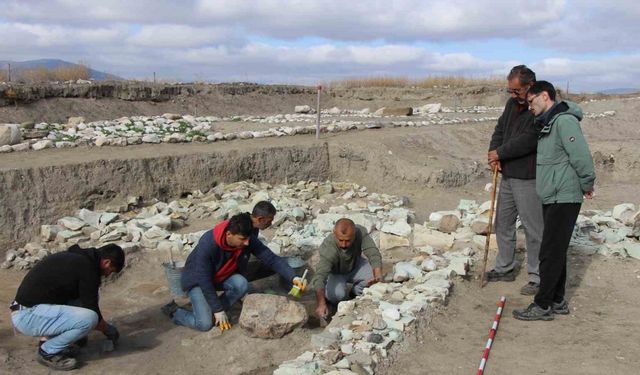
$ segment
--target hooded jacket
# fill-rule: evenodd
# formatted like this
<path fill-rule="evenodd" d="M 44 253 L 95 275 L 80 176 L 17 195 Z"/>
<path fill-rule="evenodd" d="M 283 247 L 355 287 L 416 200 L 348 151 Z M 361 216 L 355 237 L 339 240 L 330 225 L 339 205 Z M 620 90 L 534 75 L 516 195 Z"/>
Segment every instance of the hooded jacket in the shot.
<path fill-rule="evenodd" d="M 583 203 L 583 193 L 592 191 L 596 176 L 592 157 L 587 143 L 584 137 L 579 123 L 583 116 L 582 111 L 574 102 L 564 101 L 559 103 L 536 119 L 536 125 L 540 130 L 537 149 L 536 190 L 543 204 L 564 203 Z"/>
<path fill-rule="evenodd" d="M 536 178 L 536 149 L 538 136 L 537 131 L 534 125 L 534 115 L 528 109 L 526 105 L 520 105 L 514 98 L 510 98 L 507 102 L 504 110 L 498 121 L 491 138 L 489 151 L 494 150 L 498 153 L 502 168 L 501 172 L 503 176 L 511 178 L 526 179 L 532 179 Z"/>
<path fill-rule="evenodd" d="M 32 307 L 39 304 L 69 305 L 72 301 L 74 305 L 90 309 L 97 313 L 101 321 L 102 317 L 98 303 L 99 297 L 98 293 L 101 282 L 100 257 L 95 248 L 82 249 L 78 245 L 74 245 L 67 250 L 47 256 L 39 262 L 27 273 L 19 287 L 15 299 L 21 306 Z"/>
<path fill-rule="evenodd" d="M 250 255 L 254 255 L 267 266 L 287 280 L 291 282 L 296 275 L 294 271 L 283 258 L 276 255 L 258 239 L 256 235 L 251 235 L 249 245 L 243 249 L 230 248 L 223 239 L 229 221 L 223 221 L 210 230 L 203 234 L 195 248 L 189 255 L 182 273 L 181 282 L 183 290 L 187 292 L 195 287 L 200 287 L 213 313 L 225 310 L 229 306 L 223 306 L 216 292 L 216 287 L 221 288 L 222 282 L 235 273 L 241 274 L 245 271 Z"/>

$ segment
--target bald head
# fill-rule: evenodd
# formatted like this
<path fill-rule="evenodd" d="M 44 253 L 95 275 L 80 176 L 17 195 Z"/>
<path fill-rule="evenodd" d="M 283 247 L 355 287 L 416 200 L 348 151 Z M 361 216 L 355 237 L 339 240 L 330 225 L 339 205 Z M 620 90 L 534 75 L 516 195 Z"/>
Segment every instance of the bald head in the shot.
<path fill-rule="evenodd" d="M 350 247 L 353 242 L 355 238 L 356 227 L 353 221 L 347 218 L 340 218 L 336 223 L 334 227 L 334 235 L 336 242 L 337 246 L 342 249 L 346 249 Z"/>

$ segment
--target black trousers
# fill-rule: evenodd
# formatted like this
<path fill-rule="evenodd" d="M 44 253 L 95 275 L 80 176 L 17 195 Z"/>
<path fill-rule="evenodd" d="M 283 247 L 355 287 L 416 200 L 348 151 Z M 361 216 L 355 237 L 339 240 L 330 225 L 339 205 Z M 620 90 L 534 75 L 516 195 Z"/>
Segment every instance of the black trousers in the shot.
<path fill-rule="evenodd" d="M 544 227 L 539 257 L 540 263 L 539 267 L 540 279 L 539 291 L 533 301 L 539 306 L 545 309 L 555 303 L 561 302 L 565 295 L 565 285 L 567 277 L 567 250 L 582 203 L 556 203 L 543 205 Z"/>

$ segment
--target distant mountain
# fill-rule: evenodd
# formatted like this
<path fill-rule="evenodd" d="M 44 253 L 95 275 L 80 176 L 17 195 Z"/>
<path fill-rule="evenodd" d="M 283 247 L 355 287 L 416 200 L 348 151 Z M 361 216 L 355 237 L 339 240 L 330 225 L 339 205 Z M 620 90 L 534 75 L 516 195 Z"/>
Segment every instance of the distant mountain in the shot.
<path fill-rule="evenodd" d="M 0 69 L 5 70 L 7 69 L 7 64 L 11 64 L 11 70 L 17 74 L 21 71 L 35 69 L 39 68 L 54 69 L 62 67 L 78 66 L 79 65 L 58 59 L 40 59 L 36 60 L 32 60 L 19 62 L 9 61 L 0 61 Z M 90 79 L 97 80 L 122 80 L 123 78 L 104 72 L 89 68 Z"/>
<path fill-rule="evenodd" d="M 634 93 L 640 93 L 640 89 L 638 88 L 616 88 L 612 89 L 608 89 L 600 91 L 598 92 L 602 94 L 613 95 L 629 94 Z"/>

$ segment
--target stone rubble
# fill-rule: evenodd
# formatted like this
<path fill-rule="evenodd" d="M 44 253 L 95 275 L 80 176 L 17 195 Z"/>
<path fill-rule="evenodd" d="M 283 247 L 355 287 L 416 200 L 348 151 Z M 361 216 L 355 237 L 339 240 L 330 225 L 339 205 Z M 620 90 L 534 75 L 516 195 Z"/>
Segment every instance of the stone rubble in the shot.
<path fill-rule="evenodd" d="M 149 143 L 215 142 L 225 140 L 289 136 L 315 133 L 315 123 L 317 119 L 313 109 L 307 105 L 294 107 L 294 114 L 280 114 L 268 116 L 255 116 L 251 115 L 226 117 L 185 115 L 166 113 L 161 116 L 138 116 L 124 117 L 113 120 L 86 122 L 83 117 L 70 117 L 66 124 L 52 123 L 39 123 L 32 126 L 22 126 L 18 124 L 0 124 L 0 153 L 84 146 L 126 146 Z M 478 106 L 470 107 L 460 107 L 455 110 L 444 107 L 439 103 L 432 103 L 416 108 L 387 109 L 383 108 L 373 113 L 366 109 L 357 111 L 334 108 L 322 110 L 321 132 L 338 132 L 376 128 L 417 127 L 437 125 L 476 123 L 496 121 L 502 108 Z M 266 130 L 242 131 L 223 133 L 215 130 L 216 124 L 221 122 L 272 124 L 277 125 Z M 453 112 L 470 113 L 476 114 L 494 112 L 495 116 L 475 118 L 451 118 L 440 115 Z M 615 116 L 614 110 L 598 114 L 585 114 L 585 118 Z M 414 112 L 420 116 L 411 121 L 404 118 Z M 389 116 L 390 111 L 393 116 L 403 115 L 396 120 Z"/>

